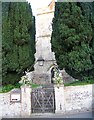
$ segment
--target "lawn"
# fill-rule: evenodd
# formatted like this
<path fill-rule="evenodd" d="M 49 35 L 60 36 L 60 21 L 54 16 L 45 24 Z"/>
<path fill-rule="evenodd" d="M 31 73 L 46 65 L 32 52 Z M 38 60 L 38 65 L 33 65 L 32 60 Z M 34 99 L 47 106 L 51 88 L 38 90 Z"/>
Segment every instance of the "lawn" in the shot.
<path fill-rule="evenodd" d="M 14 85 L 11 85 L 11 84 L 4 86 L 0 87 L 0 93 L 4 93 L 8 92 L 13 89 L 16 88 L 20 88 L 21 86 L 22 85 L 18 83 Z M 83 85 L 94 84 L 94 80 L 89 80 L 91 81 L 75 81 L 71 83 L 65 84 L 63 85 L 66 86 L 78 86 Z M 40 86 L 42 86 L 37 84 L 32 84 L 31 86 L 32 88 L 36 88 Z"/>
<path fill-rule="evenodd" d="M 20 88 L 21 86 L 22 85 L 18 83 L 14 85 L 11 85 L 11 84 L 4 86 L 0 87 L 0 93 L 5 93 L 10 91 L 11 90 L 15 88 Z M 40 86 L 41 85 L 36 84 L 32 84 L 31 86 L 32 88 L 36 88 Z"/>
<path fill-rule="evenodd" d="M 89 80 L 91 81 L 75 81 L 71 83 L 64 84 L 64 86 L 76 86 L 83 85 L 94 84 L 94 80 Z"/>

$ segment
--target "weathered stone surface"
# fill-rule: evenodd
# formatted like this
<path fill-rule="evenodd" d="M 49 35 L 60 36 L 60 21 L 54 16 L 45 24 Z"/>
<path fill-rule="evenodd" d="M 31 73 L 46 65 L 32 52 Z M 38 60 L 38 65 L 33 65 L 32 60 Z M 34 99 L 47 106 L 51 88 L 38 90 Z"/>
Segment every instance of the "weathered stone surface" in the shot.
<path fill-rule="evenodd" d="M 77 112 L 78 111 L 92 111 L 92 106 L 94 103 L 94 101 L 92 101 L 94 98 L 94 96 L 92 94 L 92 85 L 86 85 L 82 86 L 77 86 L 65 87 L 64 90 L 65 99 L 64 97 L 65 101 L 65 106 L 66 112 L 71 111 Z"/>
<path fill-rule="evenodd" d="M 15 116 L 19 117 L 20 115 L 21 107 L 21 103 L 14 103 L 10 102 L 10 92 L 6 93 L 0 94 L 0 107 L 2 110 L 0 112 L 2 112 L 0 115 L 1 115 L 0 118 L 1 116 L 4 117 L 15 117 L 13 116 L 17 117 Z"/>
<path fill-rule="evenodd" d="M 27 116 L 31 115 L 31 87 L 27 86 L 22 86 L 21 89 L 21 97 L 22 95 L 21 104 L 21 116 Z"/>
<path fill-rule="evenodd" d="M 61 70 L 63 81 L 65 83 L 70 83 L 74 81 L 76 81 L 76 79 L 75 79 L 66 72 L 64 68 L 63 70 Z"/>
<path fill-rule="evenodd" d="M 47 7 L 38 9 L 37 11 L 36 20 L 36 51 L 35 56 L 36 62 L 41 55 L 44 60 L 44 62 L 43 66 L 39 66 L 38 62 L 35 63 L 34 67 L 34 71 L 39 74 L 43 74 L 42 75 L 47 72 L 48 68 L 55 62 L 55 56 L 53 52 L 51 50 L 51 42 L 52 26 L 52 20 L 54 16 L 54 10 L 55 4 L 54 0 L 52 0 L 52 1 Z M 50 77 L 50 81 L 51 83 L 51 79 Z"/>
<path fill-rule="evenodd" d="M 34 76 L 34 78 L 32 82 L 36 84 L 42 84 L 40 85 L 45 84 L 50 84 L 51 80 L 50 82 L 50 77 L 49 73 L 45 73 L 39 74 L 41 73 L 35 73 Z"/>
<path fill-rule="evenodd" d="M 55 92 L 56 108 L 56 112 L 59 113 L 67 113 L 72 112 L 76 113 L 79 112 L 83 112 L 92 111 L 93 109 L 92 110 L 92 105 L 94 105 L 94 97 L 92 93 L 92 85 L 85 85 L 83 86 L 71 86 L 65 87 L 61 86 L 58 90 L 55 85 Z"/>
<path fill-rule="evenodd" d="M 11 91 L 7 93 L 0 93 L 0 118 L 4 117 L 2 118 L 20 117 L 27 116 L 31 115 L 31 88 L 29 87 L 25 87 L 27 86 L 21 88 L 21 102 L 11 102 L 10 99 L 11 92 L 12 94 L 14 90 L 14 93 L 16 93 L 16 89 Z M 17 92 L 18 94 L 18 89 Z"/>
<path fill-rule="evenodd" d="M 94 112 L 94 83 L 92 86 L 92 97 L 93 95 L 92 100 L 93 104 L 92 105 L 92 109 Z"/>
<path fill-rule="evenodd" d="M 64 107 L 64 85 L 60 86 L 59 89 L 56 85 L 55 88 L 55 104 L 56 108 L 55 112 L 57 113 L 64 112 L 65 108 Z"/>

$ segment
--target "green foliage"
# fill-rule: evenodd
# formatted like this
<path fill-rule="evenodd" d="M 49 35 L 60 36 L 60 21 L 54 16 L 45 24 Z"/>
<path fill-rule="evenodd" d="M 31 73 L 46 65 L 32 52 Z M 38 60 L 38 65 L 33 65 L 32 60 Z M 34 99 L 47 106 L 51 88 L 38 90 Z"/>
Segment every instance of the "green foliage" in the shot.
<path fill-rule="evenodd" d="M 8 2 L 10 3 L 3 2 L 2 7 L 3 15 L 2 19 L 3 17 L 2 24 L 3 22 L 2 29 L 2 48 L 3 52 L 2 57 L 2 71 L 3 75 L 2 78 L 3 78 L 2 82 L 4 85 L 9 83 L 12 84 L 13 84 L 19 81 L 18 79 L 22 74 L 27 68 L 30 69 L 30 68 L 34 62 L 35 44 L 35 28 L 34 30 L 35 25 L 34 16 L 33 18 L 32 11 L 30 5 L 26 2 Z M 9 76 L 11 73 L 11 78 L 10 80 L 6 78 L 10 78 Z M 16 77 L 14 77 L 14 73 L 15 75 Z M 16 79 L 14 78 L 18 78 Z"/>
<path fill-rule="evenodd" d="M 10 84 L 9 84 L 5 86 L 0 87 L 0 93 L 4 93 L 8 92 L 13 89 L 16 88 L 20 88 L 21 85 L 18 83 L 14 85 Z"/>
<path fill-rule="evenodd" d="M 94 79 L 88 79 L 88 81 L 86 80 L 87 81 L 82 81 L 78 80 L 80 81 L 75 81 L 71 83 L 64 84 L 64 86 L 78 86 L 85 85 L 94 84 Z M 87 79 L 87 78 L 86 77 L 86 79 Z"/>
<path fill-rule="evenodd" d="M 92 40 L 90 44 L 90 45 L 92 48 L 92 54 L 91 58 L 93 65 L 94 63 L 94 2 L 78 2 L 78 6 L 80 6 L 83 12 L 83 14 L 91 23 L 93 33 L 92 37 L 93 36 Z M 93 70 L 94 70 L 94 69 L 93 68 Z M 93 73 L 94 73 L 94 72 L 93 71 Z M 93 75 L 94 77 L 94 74 Z"/>
<path fill-rule="evenodd" d="M 14 86 L 12 85 L 6 85 L 8 86 L 0 87 L 0 93 L 4 93 L 8 92 L 14 88 Z"/>
<path fill-rule="evenodd" d="M 33 88 L 37 88 L 41 86 L 42 85 L 37 84 L 33 84 L 33 82 L 31 86 Z"/>
<path fill-rule="evenodd" d="M 81 7 L 78 6 L 77 3 L 72 3 L 66 2 L 68 3 L 62 2 L 63 3 L 57 2 L 55 8 L 55 16 L 54 16 L 52 28 L 53 28 L 52 37 L 52 41 L 51 39 L 52 44 L 52 48 L 55 53 L 57 63 L 61 69 L 65 68 L 65 69 L 69 74 L 75 78 L 82 80 L 86 80 L 83 78 L 87 77 L 94 78 L 94 45 L 92 23 L 84 14 L 83 16 L 83 12 L 81 8 Z M 93 40 L 93 44 L 91 44 L 92 42 Z"/>
<path fill-rule="evenodd" d="M 7 72 L 3 77 L 2 75 L 3 81 L 1 82 L 5 83 L 2 85 L 6 85 L 11 84 L 13 85 L 17 83 L 17 81 L 18 83 L 22 74 L 20 73 L 19 75 L 18 73 L 14 71 L 15 72 Z"/>
<path fill-rule="evenodd" d="M 13 89 L 16 88 L 20 88 L 21 86 L 21 84 L 19 83 L 18 83 L 14 84 L 15 85 L 10 84 L 0 87 L 0 93 L 4 93 L 8 92 Z M 31 84 L 31 88 L 36 88 L 41 86 L 42 85 L 36 84 Z"/>

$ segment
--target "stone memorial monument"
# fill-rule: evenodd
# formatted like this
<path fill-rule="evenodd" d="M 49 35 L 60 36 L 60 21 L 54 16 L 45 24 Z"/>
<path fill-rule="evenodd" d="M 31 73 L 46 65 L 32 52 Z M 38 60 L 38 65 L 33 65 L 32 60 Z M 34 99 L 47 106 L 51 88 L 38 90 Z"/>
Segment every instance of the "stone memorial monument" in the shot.
<path fill-rule="evenodd" d="M 55 63 L 56 61 L 55 62 L 55 57 L 54 52 L 51 51 L 51 42 L 52 26 L 52 21 L 54 16 L 55 2 L 54 0 L 52 0 L 52 1 L 47 7 L 41 8 L 37 10 L 36 21 L 36 46 L 35 61 L 36 61 L 34 67 L 34 79 L 33 81 L 34 83 L 47 84 L 51 83 L 51 69 L 49 69 L 51 65 Z"/>

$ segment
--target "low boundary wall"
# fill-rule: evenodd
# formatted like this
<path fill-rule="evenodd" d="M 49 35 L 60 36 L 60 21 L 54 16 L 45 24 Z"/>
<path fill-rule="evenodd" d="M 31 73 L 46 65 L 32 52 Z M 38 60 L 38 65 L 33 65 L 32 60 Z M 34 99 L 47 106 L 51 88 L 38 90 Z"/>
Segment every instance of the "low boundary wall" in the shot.
<path fill-rule="evenodd" d="M 64 87 L 63 85 L 58 88 L 57 86 L 54 86 L 55 94 L 55 107 L 56 105 L 55 113 L 67 113 L 76 112 L 74 113 L 81 112 L 92 111 L 94 104 L 94 95 L 93 88 L 92 88 L 94 85 L 90 85 L 76 86 L 70 86 Z M 22 99 L 18 102 L 15 102 L 11 101 L 11 91 L 7 93 L 0 93 L 0 118 L 3 117 L 3 118 L 14 117 L 12 118 L 23 117 L 30 116 L 32 112 L 31 109 L 31 93 L 32 89 L 31 88 L 26 86 L 22 86 L 20 90 L 20 99 Z"/>

